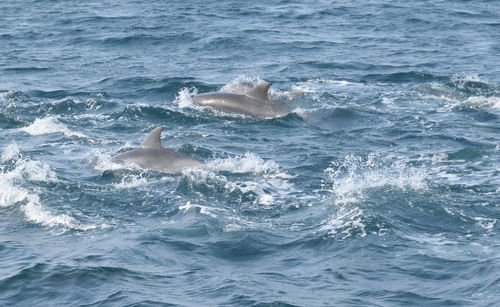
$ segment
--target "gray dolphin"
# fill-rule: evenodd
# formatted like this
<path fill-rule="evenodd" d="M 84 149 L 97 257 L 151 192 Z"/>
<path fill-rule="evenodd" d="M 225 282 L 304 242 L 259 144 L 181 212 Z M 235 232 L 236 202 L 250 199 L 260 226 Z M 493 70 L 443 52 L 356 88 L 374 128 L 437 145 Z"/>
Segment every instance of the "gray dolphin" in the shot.
<path fill-rule="evenodd" d="M 204 163 L 162 146 L 160 138 L 163 127 L 159 126 L 150 133 L 141 144 L 139 148 L 117 155 L 112 158 L 113 162 L 119 162 L 134 163 L 138 165 L 142 168 L 173 174 L 180 174 L 184 168 L 197 168 L 204 167 Z"/>
<path fill-rule="evenodd" d="M 246 93 L 252 89 L 254 88 L 254 86 L 252 82 L 244 81 L 241 82 L 224 86 L 223 88 L 225 92 L 232 93 L 238 93 L 238 94 L 242 93 Z M 302 91 L 286 91 L 282 94 L 289 96 L 304 96 L 306 92 Z"/>
<path fill-rule="evenodd" d="M 210 106 L 216 109 L 225 111 L 250 115 L 266 118 L 275 118 L 288 115 L 291 112 L 281 106 L 278 102 L 269 99 L 268 92 L 272 82 L 264 82 L 254 87 L 244 94 L 240 94 L 223 92 L 216 92 L 190 96 L 192 99 L 199 104 L 205 106 Z"/>

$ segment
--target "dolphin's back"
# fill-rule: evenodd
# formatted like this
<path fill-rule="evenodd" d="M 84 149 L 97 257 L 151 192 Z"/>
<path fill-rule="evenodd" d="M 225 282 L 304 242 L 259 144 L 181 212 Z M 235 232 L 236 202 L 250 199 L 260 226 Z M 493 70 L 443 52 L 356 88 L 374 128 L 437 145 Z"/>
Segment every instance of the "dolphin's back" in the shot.
<path fill-rule="evenodd" d="M 181 173 L 184 168 L 204 167 L 203 163 L 185 155 L 164 147 L 161 144 L 160 136 L 163 128 L 161 127 L 157 127 L 144 139 L 139 148 L 117 155 L 113 159 L 114 162 L 118 162 L 133 163 L 145 169 L 149 169 L 161 172 L 176 174 Z"/>
<path fill-rule="evenodd" d="M 204 164 L 185 155 L 166 148 L 139 148 L 134 150 L 115 156 L 113 160 L 119 162 L 133 163 L 136 164 L 142 168 L 163 172 L 175 174 L 181 173 L 184 168 L 189 168 L 202 167 Z"/>
<path fill-rule="evenodd" d="M 210 93 L 193 96 L 193 100 L 201 105 L 210 106 L 224 111 L 244 114 L 261 117 L 268 118 L 280 117 L 289 114 L 289 111 L 284 108 L 276 102 L 269 100 L 265 100 L 259 99 L 245 95 L 230 93 L 225 93 L 221 92 L 219 93 Z"/>

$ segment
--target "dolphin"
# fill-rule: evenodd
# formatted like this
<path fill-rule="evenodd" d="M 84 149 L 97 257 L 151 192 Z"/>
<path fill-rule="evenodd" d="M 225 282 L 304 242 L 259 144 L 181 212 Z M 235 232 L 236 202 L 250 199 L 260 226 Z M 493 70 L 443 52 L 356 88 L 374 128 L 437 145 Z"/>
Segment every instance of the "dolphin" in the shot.
<path fill-rule="evenodd" d="M 162 146 L 160 138 L 163 127 L 159 126 L 152 131 L 144 140 L 139 147 L 139 148 L 114 156 L 112 160 L 114 162 L 134 163 L 143 168 L 171 174 L 180 174 L 184 168 L 201 168 L 205 166 L 203 163 L 187 156 Z"/>
<path fill-rule="evenodd" d="M 270 82 L 264 82 L 257 85 L 244 94 L 240 94 L 225 92 L 216 92 L 197 95 L 192 95 L 191 98 L 197 103 L 204 106 L 210 106 L 219 110 L 250 115 L 265 118 L 275 118 L 288 115 L 291 112 L 281 106 L 278 102 L 272 100 L 268 98 L 269 87 L 273 84 Z"/>
<path fill-rule="evenodd" d="M 225 92 L 232 93 L 245 93 L 249 91 L 253 88 L 254 88 L 254 84 L 251 82 L 246 81 L 242 81 L 234 84 L 224 86 L 223 89 Z M 302 91 L 286 91 L 282 94 L 289 96 L 304 96 L 306 92 Z"/>

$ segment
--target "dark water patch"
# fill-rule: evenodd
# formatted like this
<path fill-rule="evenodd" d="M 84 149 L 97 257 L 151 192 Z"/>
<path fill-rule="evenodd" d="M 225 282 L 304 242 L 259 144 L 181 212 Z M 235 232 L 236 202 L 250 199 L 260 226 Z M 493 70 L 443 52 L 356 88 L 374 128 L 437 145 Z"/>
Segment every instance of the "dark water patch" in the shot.
<path fill-rule="evenodd" d="M 120 24 L 126 21 L 136 20 L 138 18 L 135 16 L 124 15 L 120 16 L 101 16 L 97 14 L 92 16 L 76 16 L 71 18 L 65 19 L 61 19 L 58 21 L 65 25 L 70 24 L 84 24 L 91 25 L 102 24 L 108 26 L 111 24 Z"/>
<path fill-rule="evenodd" d="M 9 114 L 5 114 L 0 112 L 0 127 L 3 129 L 7 129 L 18 128 L 24 126 L 26 123 L 20 119 L 11 117 Z"/>
<path fill-rule="evenodd" d="M 177 239 L 170 237 L 176 233 L 167 233 L 167 231 L 163 231 L 163 234 L 159 235 L 153 234 L 145 235 L 139 239 L 140 247 L 144 247 L 149 246 L 153 249 L 159 245 L 164 247 L 168 251 L 171 249 L 176 251 L 183 252 L 187 252 L 191 253 L 200 251 L 202 247 L 200 244 L 196 244 L 192 242 L 188 242 L 184 240 L 178 240 Z M 169 259 L 156 259 L 155 261 L 161 262 Z M 185 238 L 184 233 L 181 237 Z"/>
<path fill-rule="evenodd" d="M 82 303 L 87 302 L 90 294 L 107 290 L 99 286 L 106 280 L 111 280 L 118 278 L 125 284 L 139 276 L 136 272 L 122 268 L 110 267 L 90 267 L 78 268 L 62 265 L 51 265 L 39 263 L 18 273 L 18 274 L 0 282 L 2 286 L 3 301 L 7 303 L 18 302 L 22 302 L 26 304 L 35 304 L 40 303 L 49 299 L 61 304 L 73 303 L 77 302 Z M 52 286 L 55 284 L 62 284 L 63 286 L 57 289 Z M 75 289 L 75 286 L 80 291 L 68 291 L 68 289 Z M 39 292 L 47 288 L 51 289 L 48 291 Z M 139 277 L 138 281 L 145 278 Z"/>
<path fill-rule="evenodd" d="M 444 305 L 449 306 L 467 306 L 471 302 L 467 300 L 461 300 L 442 298 L 430 296 L 420 295 L 412 291 L 390 291 L 388 290 L 380 292 L 370 293 L 370 291 L 358 294 L 362 296 L 367 295 L 367 296 L 384 297 L 380 301 L 385 304 L 386 303 L 402 305 L 412 305 L 416 304 L 419 305 L 423 304 L 431 306 L 440 306 Z"/>
<path fill-rule="evenodd" d="M 130 46 L 139 45 L 143 47 L 147 45 L 156 45 L 160 44 L 163 40 L 163 38 L 157 37 L 152 35 L 140 34 L 128 36 L 122 37 L 110 37 L 106 38 L 101 42 L 105 45 L 118 46 Z"/>
<path fill-rule="evenodd" d="M 468 147 L 470 148 L 465 148 L 455 152 L 449 153 L 448 154 L 448 159 L 451 160 L 459 160 L 472 161 L 480 159 L 486 154 L 484 151 L 479 148 L 472 148 Z"/>
<path fill-rule="evenodd" d="M 61 99 L 69 97 L 91 97 L 97 94 L 97 93 L 93 92 L 89 92 L 74 90 L 76 91 L 68 90 L 53 90 L 49 91 L 35 90 L 29 90 L 24 93 L 30 97 L 38 98 L 57 99 Z M 107 95 L 104 93 L 98 93 L 99 96 L 100 95 Z"/>
<path fill-rule="evenodd" d="M 410 71 L 408 72 L 399 72 L 387 74 L 372 74 L 364 75 L 361 79 L 365 82 L 376 82 L 399 83 L 412 83 L 435 82 L 445 81 L 447 77 L 434 75 L 429 73 L 414 71 Z"/>
<path fill-rule="evenodd" d="M 7 67 L 9 68 L 5 68 L 2 70 L 9 74 L 10 73 L 25 73 L 27 74 L 39 72 L 43 72 L 50 71 L 51 69 L 47 67 Z"/>
<path fill-rule="evenodd" d="M 329 110 L 318 110 L 306 115 L 306 120 L 310 123 L 321 128 L 330 130 L 341 131 L 349 131 L 369 128 L 371 129 L 378 124 L 380 124 L 380 119 L 376 116 L 358 108 L 348 107 L 339 107 Z"/>
<path fill-rule="evenodd" d="M 218 259 L 234 262 L 247 261 L 256 260 L 272 253 L 272 244 L 268 243 L 267 238 L 265 241 L 259 240 L 262 236 L 257 233 L 249 233 L 244 235 L 236 234 L 239 238 L 236 240 L 233 239 L 229 240 L 222 240 L 208 244 L 209 253 Z"/>

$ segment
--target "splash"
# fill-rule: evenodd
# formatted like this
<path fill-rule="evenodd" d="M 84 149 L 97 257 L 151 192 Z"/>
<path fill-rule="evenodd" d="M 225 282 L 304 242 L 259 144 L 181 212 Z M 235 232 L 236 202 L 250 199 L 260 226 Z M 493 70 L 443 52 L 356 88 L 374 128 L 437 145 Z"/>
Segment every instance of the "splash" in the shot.
<path fill-rule="evenodd" d="M 261 175 L 267 177 L 276 177 L 289 178 L 290 176 L 280 171 L 279 164 L 271 160 L 266 161 L 257 155 L 253 153 L 247 152 L 243 156 L 231 157 L 223 159 L 216 159 L 209 162 L 208 163 L 209 168 L 213 170 L 222 171 L 229 171 L 235 173 L 251 173 L 255 175 Z"/>
<path fill-rule="evenodd" d="M 188 169 L 183 172 L 183 175 L 188 181 L 192 187 L 198 187 L 202 186 L 211 189 L 221 189 L 229 193 L 236 191 L 243 193 L 252 193 L 255 197 L 252 204 L 259 205 L 271 205 L 284 202 L 290 193 L 297 192 L 293 184 L 286 180 L 293 177 L 285 172 L 281 171 L 278 164 L 273 161 L 266 161 L 251 152 L 239 157 L 231 157 L 223 159 L 215 159 L 207 163 L 208 170 L 196 169 Z M 223 175 L 217 172 L 228 172 L 246 175 L 247 180 L 233 182 L 229 180 Z"/>
<path fill-rule="evenodd" d="M 221 87 L 220 92 L 226 92 L 240 94 L 244 94 L 246 93 L 255 86 L 260 83 L 265 82 L 264 80 L 258 77 L 252 77 L 245 75 L 240 75 L 232 80 L 228 83 Z"/>
<path fill-rule="evenodd" d="M 145 171 L 137 165 L 133 163 L 117 163 L 113 161 L 113 154 L 108 152 L 102 152 L 96 149 L 93 153 L 89 160 L 89 165 L 93 167 L 96 170 L 102 173 L 106 171 L 112 171 L 117 170 L 128 169 Z M 127 142 L 119 149 L 132 148 L 131 143 Z"/>
<path fill-rule="evenodd" d="M 366 196 L 366 192 L 372 189 L 384 187 L 388 186 L 399 189 L 420 190 L 424 190 L 428 187 L 426 183 L 427 175 L 423 169 L 408 166 L 405 159 L 395 161 L 389 164 L 385 163 L 382 158 L 374 154 L 371 154 L 366 158 L 359 157 L 352 155 L 347 156 L 342 160 L 332 163 L 332 167 L 325 170 L 333 184 L 330 187 L 330 191 L 335 197 L 336 203 L 355 203 L 363 200 Z"/>
<path fill-rule="evenodd" d="M 175 99 L 174 102 L 176 104 L 181 108 L 188 108 L 201 110 L 203 107 L 197 104 L 193 101 L 191 97 L 192 95 L 196 95 L 198 94 L 198 90 L 196 88 L 192 87 L 190 88 L 184 88 L 179 91 L 178 94 Z"/>
<path fill-rule="evenodd" d="M 237 185 L 227 180 L 225 176 L 217 174 L 211 170 L 207 170 L 196 168 L 187 168 L 183 170 L 182 175 L 187 181 L 190 187 L 193 188 L 204 186 L 203 187 L 213 190 L 218 190 L 222 189 L 231 192 L 235 191 L 238 187 Z"/>
<path fill-rule="evenodd" d="M 11 160 L 19 156 L 20 152 L 17 143 L 13 142 L 14 143 L 9 144 L 4 150 L 1 157 L 2 161 L 6 161 Z"/>

